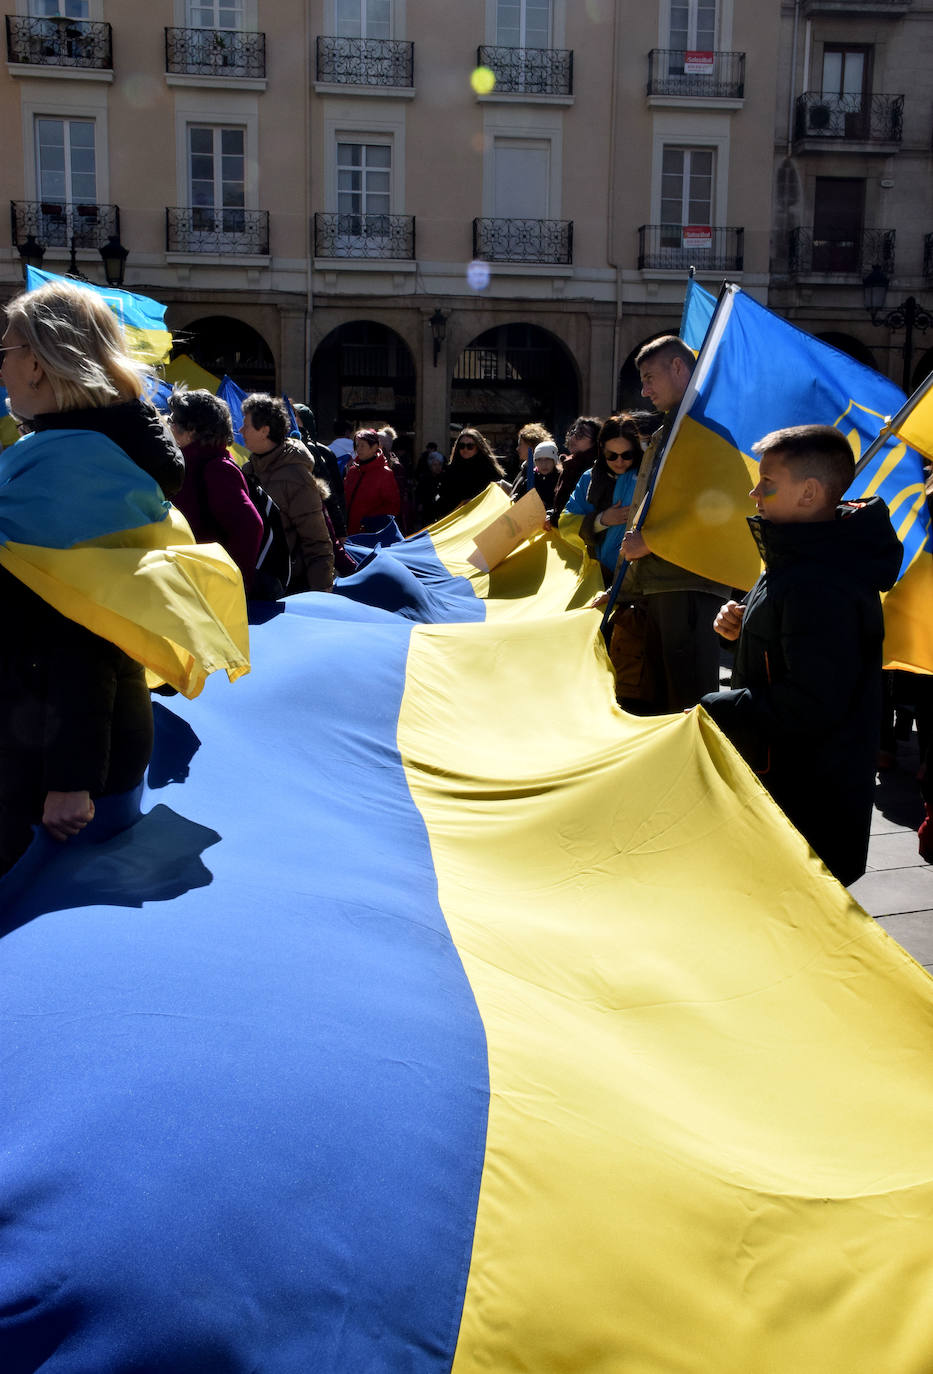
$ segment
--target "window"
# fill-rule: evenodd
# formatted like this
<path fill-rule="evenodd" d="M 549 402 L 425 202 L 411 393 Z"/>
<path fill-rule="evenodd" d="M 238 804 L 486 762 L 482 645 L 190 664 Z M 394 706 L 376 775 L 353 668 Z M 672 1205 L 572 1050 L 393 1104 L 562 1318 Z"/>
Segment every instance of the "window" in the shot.
<path fill-rule="evenodd" d="M 496 41 L 499 46 L 523 48 L 551 48 L 551 0 L 497 0 L 497 36 Z"/>
<path fill-rule="evenodd" d="M 682 51 L 716 51 L 716 0 L 671 0 L 670 13 L 670 49 Z"/>
<path fill-rule="evenodd" d="M 226 235 L 242 235 L 245 230 L 245 129 L 240 127 L 189 126 L 189 204 L 192 210 L 192 230 L 212 234 L 218 231 Z"/>
<path fill-rule="evenodd" d="M 29 13 L 35 17 L 46 17 L 63 16 L 80 20 L 89 18 L 89 0 L 30 0 Z"/>
<path fill-rule="evenodd" d="M 494 202 L 496 218 L 544 220 L 548 217 L 550 170 L 550 142 L 542 140 L 496 138 L 494 146 Z"/>
<path fill-rule="evenodd" d="M 39 197 L 41 202 L 59 205 L 74 204 L 95 204 L 97 197 L 95 143 L 95 125 L 93 120 L 63 119 L 41 117 L 36 119 L 36 141 Z"/>
<path fill-rule="evenodd" d="M 391 211 L 391 179 L 392 149 L 389 143 L 375 143 L 337 142 L 337 205 L 340 235 L 351 237 L 385 235 L 390 231 L 388 217 Z"/>
<path fill-rule="evenodd" d="M 337 36 L 341 37 L 371 39 L 389 39 L 391 35 L 391 0 L 336 0 L 336 16 Z"/>
<path fill-rule="evenodd" d="M 818 273 L 860 273 L 865 200 L 865 181 L 857 178 L 817 177 L 815 181 L 812 269 Z"/>
<path fill-rule="evenodd" d="M 187 13 L 189 27 L 216 30 L 242 30 L 244 18 L 243 11 L 243 0 L 188 0 Z"/>
<path fill-rule="evenodd" d="M 681 247 L 683 243 L 683 231 L 686 226 L 705 228 L 711 226 L 713 215 L 713 185 L 714 153 L 713 149 L 691 149 L 666 146 L 663 151 L 661 185 L 661 246 L 666 248 Z M 703 246 L 701 241 L 695 248 Z"/>

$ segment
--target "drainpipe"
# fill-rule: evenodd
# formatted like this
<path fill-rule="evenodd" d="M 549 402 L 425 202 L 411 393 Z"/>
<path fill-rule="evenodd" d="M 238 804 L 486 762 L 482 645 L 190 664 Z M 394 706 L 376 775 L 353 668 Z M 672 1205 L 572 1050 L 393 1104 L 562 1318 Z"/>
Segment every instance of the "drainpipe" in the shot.
<path fill-rule="evenodd" d="M 623 280 L 621 263 L 614 260 L 615 213 L 615 187 L 617 171 L 616 149 L 617 101 L 617 82 L 612 82 L 610 121 L 610 176 L 608 180 L 609 198 L 607 221 L 607 262 L 615 271 L 615 314 L 610 355 L 611 377 L 610 394 L 612 411 L 616 409 L 617 394 L 620 365 L 619 359 L 623 310 Z M 613 6 L 613 41 L 611 49 L 614 55 L 614 71 L 622 70 L 617 49 L 619 40 L 618 6 Z"/>
<path fill-rule="evenodd" d="M 306 369 L 306 391 L 305 402 L 310 405 L 312 396 L 311 351 L 313 301 L 313 264 L 314 242 L 312 215 L 310 142 L 311 138 L 311 72 L 307 71 L 304 83 L 304 100 L 305 114 L 304 118 L 305 204 L 305 221 L 307 261 L 306 278 L 305 345 Z M 310 55 L 309 60 L 313 63 L 316 55 L 311 47 L 310 16 L 310 6 L 304 5 L 304 33 L 305 53 Z"/>
<path fill-rule="evenodd" d="M 795 114 L 795 98 L 794 98 L 798 48 L 799 19 L 801 0 L 795 0 L 792 47 L 792 58 L 790 68 L 786 156 L 790 158 L 792 151 L 794 122 Z M 805 83 L 802 90 L 806 91 Z"/>

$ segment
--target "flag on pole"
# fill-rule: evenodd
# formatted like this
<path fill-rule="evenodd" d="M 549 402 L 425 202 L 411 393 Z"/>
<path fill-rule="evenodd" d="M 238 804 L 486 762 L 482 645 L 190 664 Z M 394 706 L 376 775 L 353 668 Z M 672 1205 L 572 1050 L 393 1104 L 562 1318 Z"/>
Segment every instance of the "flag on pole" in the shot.
<path fill-rule="evenodd" d="M 30 291 L 50 282 L 77 285 L 102 297 L 123 326 L 129 352 L 140 362 L 150 365 L 158 365 L 166 361 L 172 349 L 172 335 L 165 327 L 165 306 L 147 297 L 109 286 L 101 287 L 89 282 L 82 282 L 27 266 L 26 289 Z"/>
<path fill-rule="evenodd" d="M 703 288 L 692 276 L 688 281 L 685 295 L 679 337 L 695 353 L 699 353 L 715 311 L 717 300 L 716 296 Z"/>
<path fill-rule="evenodd" d="M 848 437 L 857 461 L 876 438 L 887 417 L 901 408 L 904 393 L 886 378 L 776 316 L 733 285 L 725 286 L 673 428 L 643 530 L 654 553 L 711 579 L 742 588 L 750 588 L 759 571 L 758 553 L 747 531 L 746 517 L 752 512 L 747 493 L 758 477 L 752 445 L 771 430 L 804 423 L 832 424 Z M 848 494 L 852 498 L 880 495 L 886 502 L 905 550 L 903 572 L 929 543 L 930 521 L 923 495 L 923 471 L 920 456 L 894 435 L 859 475 Z"/>

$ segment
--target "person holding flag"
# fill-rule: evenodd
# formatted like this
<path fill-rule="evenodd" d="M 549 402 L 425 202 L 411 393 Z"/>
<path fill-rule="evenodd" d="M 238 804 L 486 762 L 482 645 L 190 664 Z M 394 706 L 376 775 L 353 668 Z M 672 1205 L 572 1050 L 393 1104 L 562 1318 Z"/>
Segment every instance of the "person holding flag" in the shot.
<path fill-rule="evenodd" d="M 651 659 L 648 675 L 654 684 L 654 698 L 644 704 L 648 714 L 674 713 L 696 704 L 700 697 L 718 686 L 719 642 L 712 628 L 713 619 L 731 589 L 666 560 L 654 553 L 640 527 L 639 514 L 647 496 L 650 500 L 651 483 L 677 411 L 687 389 L 695 363 L 694 353 L 676 336 L 664 336 L 645 345 L 636 357 L 644 395 L 663 416 L 663 423 L 653 436 L 641 465 L 631 507 L 633 520 L 622 541 L 620 560 L 630 564 L 621 586 L 622 599 L 643 606 L 649 630 L 644 649 Z"/>

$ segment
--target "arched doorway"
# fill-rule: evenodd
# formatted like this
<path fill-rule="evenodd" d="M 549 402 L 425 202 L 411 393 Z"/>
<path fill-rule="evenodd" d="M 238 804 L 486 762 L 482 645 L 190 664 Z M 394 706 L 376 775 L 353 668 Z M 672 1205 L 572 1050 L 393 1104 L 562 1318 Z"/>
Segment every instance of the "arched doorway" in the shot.
<path fill-rule="evenodd" d="M 211 316 L 195 320 L 174 332 L 175 345 L 172 356 L 185 353 L 201 366 L 219 378 L 228 375 L 244 390 L 276 393 L 276 375 L 274 358 L 264 339 L 256 330 L 239 319 L 223 316 Z"/>
<path fill-rule="evenodd" d="M 477 336 L 462 352 L 454 368 L 451 396 L 451 423 L 457 428 L 468 424 L 481 429 L 497 453 L 507 458 L 514 450 L 517 429 L 536 420 L 547 426 L 562 448 L 566 429 L 579 412 L 580 385 L 574 361 L 559 338 L 539 326 L 517 323 L 498 326 Z"/>
<path fill-rule="evenodd" d="M 341 419 L 357 425 L 386 422 L 407 438 L 410 449 L 414 425 L 416 378 L 414 362 L 407 344 L 397 333 L 385 325 L 365 320 L 342 324 L 325 337 L 315 352 L 311 369 L 311 402 L 322 437 L 331 437 L 336 422 Z"/>

